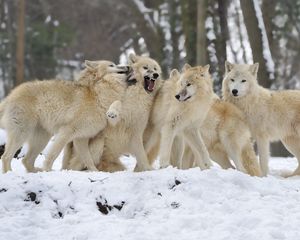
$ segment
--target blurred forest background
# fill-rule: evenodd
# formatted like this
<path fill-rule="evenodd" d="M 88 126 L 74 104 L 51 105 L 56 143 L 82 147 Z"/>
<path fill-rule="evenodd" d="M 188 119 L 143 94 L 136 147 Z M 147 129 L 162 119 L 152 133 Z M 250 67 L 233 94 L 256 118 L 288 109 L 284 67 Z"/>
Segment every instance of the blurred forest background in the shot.
<path fill-rule="evenodd" d="M 185 62 L 193 65 L 210 63 L 216 92 L 220 93 L 222 79 L 224 72 L 224 63 L 226 59 L 235 63 L 249 63 L 260 62 L 259 83 L 266 87 L 276 89 L 300 89 L 300 0 L 139 0 L 85 0 L 0 0 L 0 98 L 6 96 L 13 87 L 25 81 L 36 79 L 47 79 L 51 78 L 74 79 L 82 67 L 82 63 L 85 59 L 94 60 L 105 59 L 117 62 L 125 62 L 127 54 L 133 51 L 139 54 L 149 55 L 155 59 L 161 64 L 165 78 L 172 68 L 181 68 Z M 273 155 L 285 155 L 282 147 L 273 145 L 272 150 Z"/>

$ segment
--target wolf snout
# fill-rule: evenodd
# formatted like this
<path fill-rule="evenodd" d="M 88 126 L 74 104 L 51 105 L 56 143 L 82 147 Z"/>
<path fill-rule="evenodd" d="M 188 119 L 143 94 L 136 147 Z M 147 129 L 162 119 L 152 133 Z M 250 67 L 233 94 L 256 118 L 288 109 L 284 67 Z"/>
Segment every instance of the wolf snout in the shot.
<path fill-rule="evenodd" d="M 156 79 L 160 76 L 159 75 L 158 73 L 154 73 L 153 76 L 154 79 Z"/>
<path fill-rule="evenodd" d="M 119 71 L 118 72 L 118 73 L 123 74 L 129 74 L 131 72 L 131 68 L 128 66 L 118 66 Z"/>
<path fill-rule="evenodd" d="M 232 92 L 232 93 L 235 97 L 236 95 L 237 97 L 238 91 L 237 89 L 233 89 Z"/>
<path fill-rule="evenodd" d="M 129 66 L 124 66 L 124 69 L 125 67 L 126 72 L 130 72 L 131 71 L 131 67 Z"/>

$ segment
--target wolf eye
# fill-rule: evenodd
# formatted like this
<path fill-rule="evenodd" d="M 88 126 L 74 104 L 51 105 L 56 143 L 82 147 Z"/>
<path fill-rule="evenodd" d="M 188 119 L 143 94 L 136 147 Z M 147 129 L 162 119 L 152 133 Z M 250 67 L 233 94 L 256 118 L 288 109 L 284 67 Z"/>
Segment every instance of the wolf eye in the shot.
<path fill-rule="evenodd" d="M 240 81 L 243 83 L 247 81 L 245 80 Z"/>
<path fill-rule="evenodd" d="M 234 82 L 236 80 L 232 79 L 231 78 L 231 82 Z"/>
<path fill-rule="evenodd" d="M 189 83 L 187 83 L 187 86 L 191 86 L 191 84 Z"/>
<path fill-rule="evenodd" d="M 108 66 L 110 67 L 114 67 L 114 65 L 112 64 L 110 65 Z"/>
<path fill-rule="evenodd" d="M 154 66 L 154 71 L 156 71 L 157 70 Z"/>
<path fill-rule="evenodd" d="M 146 70 L 149 68 L 146 66 L 142 67 Z"/>

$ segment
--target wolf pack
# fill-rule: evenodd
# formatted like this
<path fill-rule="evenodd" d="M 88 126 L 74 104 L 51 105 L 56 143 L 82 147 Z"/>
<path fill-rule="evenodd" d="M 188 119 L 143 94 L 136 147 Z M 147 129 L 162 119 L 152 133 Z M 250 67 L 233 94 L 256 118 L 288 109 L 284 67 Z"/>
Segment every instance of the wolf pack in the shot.
<path fill-rule="evenodd" d="M 268 175 L 269 146 L 270 142 L 280 140 L 291 154 L 300 161 L 300 91 L 294 90 L 271 91 L 259 85 L 257 78 L 259 64 L 235 64 L 225 61 L 225 71 L 222 87 L 222 99 L 215 94 L 209 65 L 192 67 L 186 63 L 181 70 L 173 69 L 168 79 L 163 80 L 161 68 L 157 62 L 149 57 L 130 54 L 127 65 L 118 65 L 109 61 L 85 61 L 85 69 L 81 71 L 79 79 L 75 81 L 58 80 L 30 81 L 17 86 L 0 104 L 0 126 L 7 132 L 7 140 L 4 153 L 1 158 L 3 174 L 12 170 L 11 162 L 17 150 L 26 143 L 29 148 L 21 161 L 28 172 L 51 171 L 54 162 L 63 150 L 62 169 L 71 170 L 105 171 L 110 172 L 126 170 L 119 158 L 123 155 L 133 155 L 136 159 L 135 172 L 153 170 L 154 160 L 159 159 L 161 168 L 172 166 L 182 169 L 198 167 L 202 170 L 209 169 L 215 162 L 224 169 L 233 168 L 253 176 L 264 176 Z M 54 136 L 53 141 L 43 163 L 43 168 L 36 168 L 34 161 Z M 300 175 L 300 165 L 291 175 Z M 254 141 L 257 146 L 258 158 L 254 149 Z"/>

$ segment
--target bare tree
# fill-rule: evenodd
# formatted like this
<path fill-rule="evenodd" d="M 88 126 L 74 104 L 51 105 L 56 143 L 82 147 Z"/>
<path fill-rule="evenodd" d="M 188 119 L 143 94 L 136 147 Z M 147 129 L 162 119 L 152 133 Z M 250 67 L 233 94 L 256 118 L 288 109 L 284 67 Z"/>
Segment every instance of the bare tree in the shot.
<path fill-rule="evenodd" d="M 198 51 L 196 50 L 197 32 L 196 33 L 197 26 L 197 0 L 182 0 L 181 2 L 182 14 L 183 32 L 185 36 L 185 44 L 186 54 L 185 61 L 192 65 L 196 65 L 196 54 L 194 54 Z"/>
<path fill-rule="evenodd" d="M 227 58 L 227 54 L 226 50 L 227 44 L 229 37 L 228 25 L 227 20 L 228 4 L 228 0 L 218 0 L 218 11 L 220 30 L 220 35 L 218 39 L 219 39 L 217 53 L 219 68 L 219 72 L 220 82 L 225 72 L 224 66 Z"/>
<path fill-rule="evenodd" d="M 197 3 L 197 65 L 204 65 L 208 63 L 206 49 L 206 44 L 207 46 L 206 39 L 206 31 L 205 27 L 206 15 L 207 4 L 207 0 L 198 0 Z"/>
<path fill-rule="evenodd" d="M 18 3 L 18 10 L 17 12 L 18 16 L 18 20 L 17 39 L 16 58 L 17 65 L 16 70 L 16 85 L 17 85 L 21 84 L 24 80 L 24 60 L 25 32 L 25 0 L 19 0 Z"/>
<path fill-rule="evenodd" d="M 260 69 L 258 73 L 258 79 L 261 85 L 265 87 L 270 87 L 271 85 L 272 72 L 271 72 L 267 63 L 268 59 L 264 55 L 264 51 L 268 50 L 264 44 L 264 41 L 267 41 L 267 36 L 264 40 L 263 35 L 264 33 L 262 27 L 258 21 L 263 19 L 258 19 L 257 12 L 258 9 L 255 9 L 255 5 L 254 0 L 240 0 L 241 6 L 248 35 L 252 52 L 254 62 L 259 62 L 260 65 Z"/>

